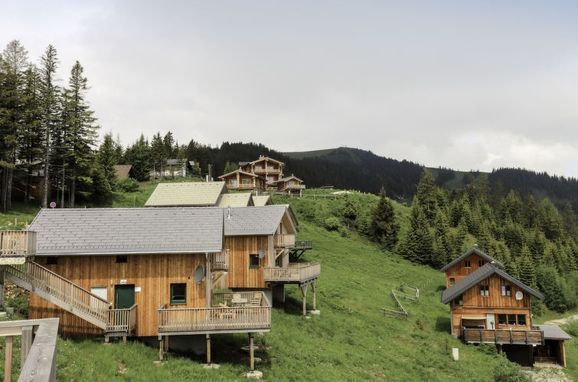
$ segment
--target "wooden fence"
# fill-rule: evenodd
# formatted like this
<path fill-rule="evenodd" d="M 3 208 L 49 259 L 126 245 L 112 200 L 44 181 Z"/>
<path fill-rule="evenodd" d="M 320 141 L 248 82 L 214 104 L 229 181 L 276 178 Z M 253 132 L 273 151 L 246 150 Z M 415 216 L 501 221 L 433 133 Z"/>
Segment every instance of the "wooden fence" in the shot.
<path fill-rule="evenodd" d="M 462 334 L 462 336 L 465 342 L 483 344 L 481 343 L 500 344 L 530 344 L 535 345 L 544 344 L 543 331 L 536 329 L 529 330 L 491 329 L 484 329 L 464 328 Z"/>
<path fill-rule="evenodd" d="M 108 321 L 106 329 L 106 332 L 118 332 L 122 333 L 131 334 L 134 330 L 136 326 L 136 320 L 137 306 L 135 303 L 132 307 L 123 309 L 112 309 L 108 310 Z"/>
<path fill-rule="evenodd" d="M 394 301 L 396 303 L 397 309 L 386 308 L 382 308 L 384 315 L 399 318 L 408 318 L 409 313 L 400 300 L 404 299 L 408 300 L 412 302 L 417 302 L 419 299 L 419 289 L 406 285 L 401 285 L 398 290 L 392 290 L 391 294 Z"/>
<path fill-rule="evenodd" d="M 32 256 L 36 254 L 36 232 L 30 231 L 0 231 L 0 257 L 19 257 Z"/>
<path fill-rule="evenodd" d="M 320 273 L 320 263 L 291 263 L 286 267 L 267 267 L 264 271 L 264 279 L 268 282 L 304 282 L 319 277 Z"/>

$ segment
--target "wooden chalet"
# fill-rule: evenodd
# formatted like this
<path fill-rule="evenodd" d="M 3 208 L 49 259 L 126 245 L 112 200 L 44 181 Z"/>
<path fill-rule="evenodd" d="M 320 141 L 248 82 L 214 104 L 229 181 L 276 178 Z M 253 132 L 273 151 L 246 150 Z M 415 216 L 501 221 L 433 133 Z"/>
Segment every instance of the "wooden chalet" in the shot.
<path fill-rule="evenodd" d="M 532 298 L 542 299 L 543 295 L 505 272 L 501 263 L 483 252 L 479 248 L 475 247 L 442 268 L 446 275 L 446 288 L 442 294 L 442 302 L 451 306 L 451 334 L 470 344 L 488 343 L 497 345 L 499 349 L 507 354 L 508 358 L 523 365 L 531 366 L 538 354 L 552 354 L 555 362 L 565 366 L 564 343 L 550 335 L 556 330 L 535 326 L 532 322 L 531 306 Z"/>
<path fill-rule="evenodd" d="M 276 188 L 276 192 L 289 195 L 293 195 L 302 196 L 303 191 L 305 187 L 303 180 L 300 179 L 293 175 L 280 179 L 275 183 Z"/>
<path fill-rule="evenodd" d="M 76 335 L 104 334 L 105 338 L 119 336 L 125 338 L 129 336 L 158 338 L 161 359 L 168 347 L 168 338 L 175 336 L 203 335 L 207 345 L 207 359 L 210 364 L 210 335 L 225 333 L 248 333 L 253 368 L 253 335 L 257 332 L 268 332 L 271 328 L 271 307 L 264 293 L 259 290 L 229 293 L 214 293 L 214 282 L 220 272 L 228 268 L 229 256 L 223 249 L 224 208 L 184 208 L 53 209 L 40 211 L 28 231 L 2 233 L 1 273 L 5 279 L 31 292 L 29 303 L 30 318 L 38 319 L 60 317 L 60 331 L 65 334 Z"/>
<path fill-rule="evenodd" d="M 258 159 L 250 162 L 244 162 L 240 163 L 240 169 L 245 172 L 257 175 L 264 177 L 268 185 L 273 185 L 279 180 L 283 178 L 284 163 L 282 162 L 266 156 L 260 155 Z"/>
<path fill-rule="evenodd" d="M 266 181 L 263 176 L 243 171 L 243 170 L 238 169 L 236 170 L 225 174 L 218 177 L 220 180 L 224 181 L 228 190 L 241 191 L 252 191 L 257 192 L 262 191 L 266 189 Z"/>

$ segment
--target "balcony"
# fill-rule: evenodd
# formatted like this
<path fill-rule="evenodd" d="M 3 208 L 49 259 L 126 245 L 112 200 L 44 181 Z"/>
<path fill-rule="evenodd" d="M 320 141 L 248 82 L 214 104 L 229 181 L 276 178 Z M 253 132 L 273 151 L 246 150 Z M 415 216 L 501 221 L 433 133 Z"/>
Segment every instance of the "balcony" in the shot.
<path fill-rule="evenodd" d="M 508 344 L 531 345 L 540 345 L 544 343 L 543 331 L 533 327 L 531 330 L 521 330 L 499 329 L 494 330 L 488 329 L 482 329 L 464 328 L 462 332 L 462 338 L 466 343 L 475 344 Z"/>
<path fill-rule="evenodd" d="M 227 293 L 214 295 L 214 302 L 212 307 L 206 308 L 171 308 L 161 307 L 158 311 L 158 329 L 159 335 L 179 335 L 225 333 L 265 332 L 271 330 L 271 308 L 262 292 L 246 292 L 244 293 Z"/>
<path fill-rule="evenodd" d="M 276 235 L 275 236 L 274 243 L 276 248 L 284 248 L 293 247 L 295 244 L 295 235 L 290 235 L 278 234 Z"/>
<path fill-rule="evenodd" d="M 30 231 L 0 231 L 0 264 L 22 264 L 25 262 L 25 258 L 29 256 L 34 256 L 36 253 L 36 232 Z"/>
<path fill-rule="evenodd" d="M 264 273 L 264 278 L 266 282 L 289 283 L 303 283 L 318 278 L 320 274 L 320 263 L 290 263 L 288 267 L 275 267 L 265 268 Z"/>
<path fill-rule="evenodd" d="M 211 271 L 228 271 L 229 267 L 229 256 L 227 252 L 221 252 L 223 253 L 219 253 L 211 254 Z"/>
<path fill-rule="evenodd" d="M 125 337 L 132 334 L 136 327 L 136 311 L 137 307 L 135 303 L 131 308 L 117 309 L 108 309 L 108 320 L 107 325 L 105 330 L 105 334 L 106 338 L 116 336 L 121 336 Z"/>
<path fill-rule="evenodd" d="M 261 175 L 268 174 L 274 175 L 277 174 L 277 175 L 282 173 L 280 168 L 268 167 L 256 167 L 258 166 L 254 167 L 253 172 L 255 174 Z"/>

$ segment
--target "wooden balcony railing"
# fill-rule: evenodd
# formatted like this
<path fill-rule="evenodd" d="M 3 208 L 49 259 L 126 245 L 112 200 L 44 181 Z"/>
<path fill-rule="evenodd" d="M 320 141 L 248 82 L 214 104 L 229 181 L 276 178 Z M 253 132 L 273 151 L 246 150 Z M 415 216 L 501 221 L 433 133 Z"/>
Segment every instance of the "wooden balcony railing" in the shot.
<path fill-rule="evenodd" d="M 51 382 L 56 380 L 56 354 L 57 338 L 59 318 L 53 318 L 49 319 L 27 320 L 0 322 L 0 336 L 6 337 L 6 341 L 4 351 L 5 360 L 4 371 L 4 381 L 12 381 L 12 364 L 14 336 L 22 336 L 20 356 L 21 355 L 21 365 L 20 375 L 17 381 L 26 381 Z"/>
<path fill-rule="evenodd" d="M 0 231 L 0 258 L 8 258 L 19 257 L 34 256 L 36 253 L 36 232 L 30 231 Z"/>
<path fill-rule="evenodd" d="M 274 243 L 276 248 L 283 247 L 293 247 L 295 244 L 295 235 L 288 235 L 279 234 L 275 235 L 275 241 Z"/>
<path fill-rule="evenodd" d="M 288 267 L 275 267 L 265 268 L 264 273 L 264 278 L 266 282 L 287 282 L 302 283 L 319 277 L 320 273 L 320 263 L 290 263 Z"/>
<path fill-rule="evenodd" d="M 253 172 L 256 174 L 266 174 L 264 173 L 271 174 L 280 174 L 281 172 L 282 171 L 278 168 L 270 167 L 264 168 L 266 167 L 254 167 Z"/>
<path fill-rule="evenodd" d="M 483 343 L 496 344 L 527 344 L 536 345 L 544 343 L 543 333 L 540 329 L 533 328 L 529 330 L 520 330 L 498 329 L 494 330 L 486 329 L 464 328 L 462 332 L 462 337 L 465 342 L 470 343 L 475 343 L 479 344 Z"/>
<path fill-rule="evenodd" d="M 312 249 L 312 241 L 308 240 L 304 241 L 303 240 L 299 241 L 295 241 L 295 243 L 293 247 L 295 249 L 300 249 L 298 250 L 304 249 L 302 250 L 308 249 Z"/>
<path fill-rule="evenodd" d="M 219 332 L 248 332 L 269 331 L 271 328 L 271 307 L 266 305 L 256 306 L 245 305 L 239 302 L 239 305 L 227 306 L 216 306 L 208 308 L 167 308 L 161 307 L 158 311 L 158 328 L 159 334 L 203 334 Z"/>
<path fill-rule="evenodd" d="M 137 306 L 135 303 L 132 307 L 123 309 L 110 309 L 108 312 L 108 323 L 106 328 L 106 332 L 111 333 L 124 333 L 131 334 L 134 330 L 136 326 L 136 320 Z"/>
<path fill-rule="evenodd" d="M 211 257 L 211 263 L 212 271 L 228 271 L 229 267 L 229 255 L 226 250 L 224 252 L 212 254 Z"/>

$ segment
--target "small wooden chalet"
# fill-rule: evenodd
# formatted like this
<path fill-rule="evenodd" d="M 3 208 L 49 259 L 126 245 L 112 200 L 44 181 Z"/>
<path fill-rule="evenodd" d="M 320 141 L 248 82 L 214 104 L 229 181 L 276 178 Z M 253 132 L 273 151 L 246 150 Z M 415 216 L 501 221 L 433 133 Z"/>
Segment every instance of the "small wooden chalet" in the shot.
<path fill-rule="evenodd" d="M 259 290 L 230 293 L 214 293 L 214 283 L 220 273 L 228 269 L 229 254 L 223 251 L 224 208 L 190 208 L 47 209 L 41 211 L 27 231 L 2 233 L 1 273 L 5 279 L 31 292 L 29 303 L 30 318 L 60 317 L 60 332 L 75 335 L 104 334 L 105 338 L 133 336 L 155 338 L 159 341 L 161 359 L 168 346 L 168 338 L 202 335 L 206 341 L 208 362 L 210 363 L 210 335 L 225 333 L 248 333 L 253 368 L 253 335 L 257 332 L 268 332 L 271 328 L 271 307 L 264 293 Z"/>
<path fill-rule="evenodd" d="M 549 334 L 555 330 L 536 326 L 532 323 L 531 303 L 533 298 L 542 299 L 543 295 L 505 272 L 501 263 L 475 247 L 442 268 L 446 275 L 446 288 L 442 294 L 442 302 L 451 306 L 451 334 L 467 343 L 476 344 L 488 343 L 497 345 L 500 351 L 504 351 L 510 360 L 529 366 L 533 365 L 535 358 L 542 354 L 555 354 L 553 361 L 565 366 L 564 344 Z"/>
<path fill-rule="evenodd" d="M 293 175 L 280 179 L 275 183 L 277 192 L 289 195 L 293 195 L 302 196 L 303 191 L 305 187 L 303 180 L 300 179 Z"/>
<path fill-rule="evenodd" d="M 257 192 L 262 191 L 266 189 L 266 181 L 264 177 L 260 175 L 252 173 L 238 169 L 218 177 L 221 180 L 225 181 L 226 186 L 228 190 L 245 191 L 249 190 Z"/>
<path fill-rule="evenodd" d="M 266 156 L 260 155 L 258 159 L 251 162 L 244 162 L 240 163 L 240 169 L 245 172 L 250 173 L 264 177 L 268 185 L 273 185 L 279 180 L 283 178 L 284 163 L 282 162 Z"/>

